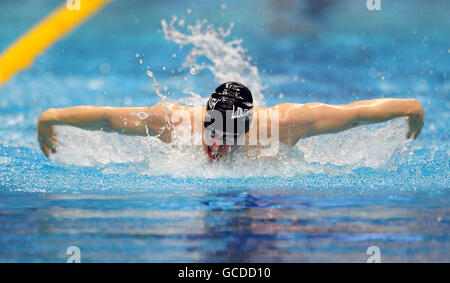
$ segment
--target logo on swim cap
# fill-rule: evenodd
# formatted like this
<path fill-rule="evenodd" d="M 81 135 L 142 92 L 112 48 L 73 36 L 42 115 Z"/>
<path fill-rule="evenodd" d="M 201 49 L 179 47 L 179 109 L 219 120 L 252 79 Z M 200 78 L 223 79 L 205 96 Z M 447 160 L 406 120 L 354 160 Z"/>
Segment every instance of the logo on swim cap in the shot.
<path fill-rule="evenodd" d="M 248 116 L 251 109 L 245 109 L 245 110 L 240 107 L 237 107 L 233 106 L 233 111 L 231 117 L 231 119 L 236 119 L 242 117 Z"/>
<path fill-rule="evenodd" d="M 210 109 L 214 109 L 215 107 L 215 106 L 219 100 L 220 99 L 215 98 L 211 98 L 208 102 L 208 105 Z"/>
<path fill-rule="evenodd" d="M 206 113 L 204 124 L 205 128 L 211 127 L 215 129 L 208 129 L 211 130 L 216 130 L 216 132 L 222 132 L 227 135 L 232 135 L 236 136 L 244 134 L 248 132 L 252 118 L 253 98 L 249 89 L 241 83 L 235 82 L 226 82 L 215 89 L 206 105 L 207 115 Z M 221 117 L 220 122 L 216 115 L 211 115 L 210 110 L 217 111 Z"/>

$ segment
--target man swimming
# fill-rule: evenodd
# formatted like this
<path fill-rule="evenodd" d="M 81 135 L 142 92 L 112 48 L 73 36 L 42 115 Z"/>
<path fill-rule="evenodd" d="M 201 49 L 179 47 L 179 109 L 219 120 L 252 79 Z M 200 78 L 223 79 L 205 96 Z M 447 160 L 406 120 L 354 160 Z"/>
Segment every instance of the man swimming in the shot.
<path fill-rule="evenodd" d="M 407 138 L 417 138 L 424 124 L 424 110 L 417 99 L 398 99 L 388 98 L 358 101 L 345 105 L 329 105 L 321 103 L 285 103 L 270 107 L 260 108 L 253 107 L 253 99 L 250 90 L 242 84 L 235 82 L 228 82 L 219 86 L 212 94 L 205 107 L 190 107 L 167 102 L 156 104 L 150 107 L 127 107 L 123 108 L 84 106 L 45 110 L 38 120 L 38 140 L 46 158 L 57 151 L 57 141 L 54 126 L 64 125 L 76 127 L 87 130 L 114 132 L 127 135 L 156 136 L 163 141 L 168 143 L 172 142 L 174 130 L 180 126 L 185 126 L 188 121 L 189 131 L 201 131 L 201 142 L 203 150 L 211 161 L 232 153 L 239 148 L 251 145 L 250 138 L 254 137 L 257 145 L 267 144 L 263 139 L 270 139 L 276 136 L 277 142 L 292 146 L 300 139 L 317 135 L 335 133 L 361 125 L 379 123 L 400 117 L 407 117 L 408 127 Z"/>

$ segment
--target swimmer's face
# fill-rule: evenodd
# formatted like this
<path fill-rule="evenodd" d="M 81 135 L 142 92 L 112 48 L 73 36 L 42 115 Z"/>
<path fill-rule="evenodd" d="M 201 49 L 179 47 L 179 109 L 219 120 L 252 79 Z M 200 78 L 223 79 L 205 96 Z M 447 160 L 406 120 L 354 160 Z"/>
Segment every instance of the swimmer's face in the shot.
<path fill-rule="evenodd" d="M 228 155 L 232 153 L 236 150 L 238 146 L 236 145 L 228 145 L 216 139 L 212 139 L 212 141 L 210 145 L 205 145 L 206 150 L 209 158 L 211 160 L 215 160 Z"/>
<path fill-rule="evenodd" d="M 238 148 L 237 144 L 242 144 L 236 141 L 244 137 L 244 133 L 249 131 L 253 113 L 253 98 L 249 88 L 238 82 L 228 81 L 217 87 L 212 93 L 206 105 L 203 124 L 205 132 L 203 136 L 207 139 L 220 139 L 214 143 L 207 140 L 203 140 L 204 149 L 211 160 L 217 159 L 230 154 Z"/>

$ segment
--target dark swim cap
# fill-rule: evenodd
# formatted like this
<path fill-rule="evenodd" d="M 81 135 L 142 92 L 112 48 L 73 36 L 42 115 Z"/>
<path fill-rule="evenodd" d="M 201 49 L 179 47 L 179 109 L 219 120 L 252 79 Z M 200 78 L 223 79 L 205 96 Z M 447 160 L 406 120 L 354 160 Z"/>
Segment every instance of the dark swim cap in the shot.
<path fill-rule="evenodd" d="M 215 89 L 206 105 L 206 113 L 204 123 L 205 129 L 209 131 L 212 137 L 216 136 L 226 138 L 235 138 L 249 131 L 252 118 L 253 98 L 249 89 L 241 83 L 233 82 L 226 82 Z M 221 115 L 222 119 L 222 123 L 215 122 L 215 115 Z"/>

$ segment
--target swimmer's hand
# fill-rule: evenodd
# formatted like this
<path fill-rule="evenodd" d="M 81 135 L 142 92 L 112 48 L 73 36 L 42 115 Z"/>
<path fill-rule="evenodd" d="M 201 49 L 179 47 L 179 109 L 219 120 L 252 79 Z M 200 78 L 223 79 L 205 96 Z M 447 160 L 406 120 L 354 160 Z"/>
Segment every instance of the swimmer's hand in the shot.
<path fill-rule="evenodd" d="M 408 116 L 406 120 L 408 124 L 408 131 L 406 136 L 408 139 L 412 137 L 414 139 L 416 139 L 419 135 L 424 125 L 425 120 L 424 117 L 424 112 L 422 107 L 420 103 L 416 100 L 416 104 L 412 111 Z"/>
<path fill-rule="evenodd" d="M 54 126 L 49 122 L 48 116 L 48 112 L 43 112 L 39 119 L 37 127 L 38 129 L 38 141 L 40 145 L 41 150 L 42 150 L 46 157 L 50 157 L 50 155 L 56 153 L 57 148 L 57 144 L 56 133 L 54 130 Z"/>

